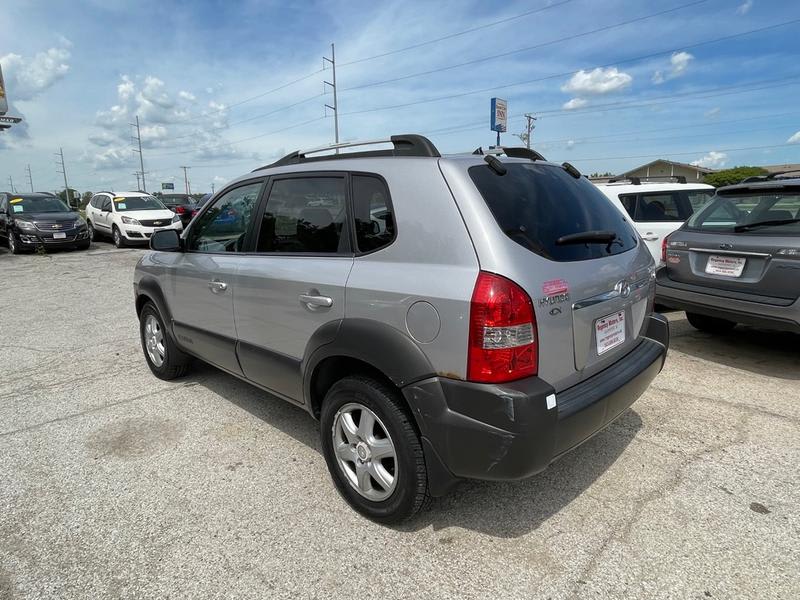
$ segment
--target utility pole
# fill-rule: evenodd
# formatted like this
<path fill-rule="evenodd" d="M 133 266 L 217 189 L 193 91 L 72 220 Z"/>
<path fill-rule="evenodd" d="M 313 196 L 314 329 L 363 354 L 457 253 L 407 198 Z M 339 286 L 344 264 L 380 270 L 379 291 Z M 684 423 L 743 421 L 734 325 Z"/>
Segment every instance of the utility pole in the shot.
<path fill-rule="evenodd" d="M 323 68 L 325 68 L 326 62 L 331 64 L 332 68 L 332 82 L 324 81 L 324 84 L 330 86 L 333 92 L 333 106 L 325 104 L 326 107 L 332 110 L 334 114 L 335 132 L 335 143 L 339 145 L 339 132 L 338 109 L 336 78 L 335 48 L 333 43 L 331 43 L 331 58 L 323 57 Z M 336 151 L 337 155 L 339 152 L 338 147 Z"/>
<path fill-rule="evenodd" d="M 179 168 L 183 169 L 185 182 L 186 194 L 189 195 L 190 193 L 190 188 L 188 178 L 187 170 L 191 168 L 192 167 L 184 166 L 180 166 Z"/>
<path fill-rule="evenodd" d="M 213 195 L 215 190 L 215 185 L 213 181 L 211 184 L 212 193 L 211 191 L 212 196 Z"/>
<path fill-rule="evenodd" d="M 525 113 L 525 117 L 527 121 L 527 128 L 526 145 L 529 150 L 531 146 L 531 139 L 532 131 L 536 126 L 532 123 L 538 119 L 529 113 Z"/>
<path fill-rule="evenodd" d="M 130 124 L 131 126 L 135 126 L 137 134 L 135 139 L 138 143 L 138 150 L 134 149 L 132 150 L 139 153 L 140 161 L 140 169 L 142 185 L 142 191 L 146 192 L 145 169 L 144 171 L 142 150 L 140 128 L 138 115 L 136 115 L 135 122 Z"/>
<path fill-rule="evenodd" d="M 14 187 L 12 176 L 9 175 L 9 180 L 10 188 L 12 193 L 16 193 L 16 189 Z"/>
<path fill-rule="evenodd" d="M 32 176 L 30 167 L 29 163 L 26 168 L 27 176 L 30 187 L 31 193 L 35 192 L 34 191 L 34 188 L 32 180 Z"/>
<path fill-rule="evenodd" d="M 132 173 L 136 176 L 137 182 L 137 188 L 136 186 L 137 192 L 140 188 L 140 178 L 138 170 L 137 172 Z"/>
<path fill-rule="evenodd" d="M 59 147 L 59 153 L 56 153 L 56 156 L 60 158 L 60 162 L 58 166 L 60 166 L 60 170 L 58 172 L 63 174 L 64 179 L 65 191 L 68 206 L 71 206 L 71 194 L 70 189 L 68 185 L 67 178 L 63 154 L 63 149 Z"/>

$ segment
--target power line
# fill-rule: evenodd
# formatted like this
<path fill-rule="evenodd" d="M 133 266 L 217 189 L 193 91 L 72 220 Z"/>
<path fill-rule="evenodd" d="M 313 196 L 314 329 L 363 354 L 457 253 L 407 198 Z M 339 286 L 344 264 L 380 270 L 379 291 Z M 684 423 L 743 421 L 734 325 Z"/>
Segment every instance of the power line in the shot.
<path fill-rule="evenodd" d="M 699 42 L 687 45 L 683 45 L 660 51 L 581 69 L 549 75 L 529 80 L 494 86 L 453 94 L 399 104 L 376 107 L 343 113 L 343 115 L 353 115 L 407 107 L 457 98 L 525 85 L 573 75 L 581 71 L 609 67 L 673 53 L 678 51 L 685 50 L 770 30 L 800 22 L 800 18 L 776 24 Z"/>
<path fill-rule="evenodd" d="M 670 152 L 655 154 L 651 154 L 628 156 L 602 157 L 580 158 L 571 159 L 571 161 L 589 161 L 612 160 L 637 159 L 642 158 L 664 158 L 664 156 L 680 156 L 693 155 L 714 152 L 731 152 L 744 151 L 796 146 L 796 144 L 785 143 L 773 145 L 755 146 L 733 148 L 709 149 L 680 152 Z"/>
<path fill-rule="evenodd" d="M 542 48 L 562 42 L 567 41 L 610 30 L 680 10 L 704 3 L 709 0 L 695 0 L 686 4 L 606 26 L 576 34 L 571 35 L 530 46 L 497 54 L 481 57 L 468 61 L 394 78 L 344 88 L 343 92 L 372 87 L 445 71 L 472 65 Z"/>
<path fill-rule="evenodd" d="M 562 0 L 562 1 L 542 7 L 524 12 L 519 14 L 486 24 L 470 28 L 465 30 L 415 44 L 409 46 L 362 58 L 349 61 L 341 64 L 342 67 L 392 55 L 421 47 L 438 42 L 451 39 L 477 31 L 522 18 L 537 13 L 561 6 L 573 0 Z"/>

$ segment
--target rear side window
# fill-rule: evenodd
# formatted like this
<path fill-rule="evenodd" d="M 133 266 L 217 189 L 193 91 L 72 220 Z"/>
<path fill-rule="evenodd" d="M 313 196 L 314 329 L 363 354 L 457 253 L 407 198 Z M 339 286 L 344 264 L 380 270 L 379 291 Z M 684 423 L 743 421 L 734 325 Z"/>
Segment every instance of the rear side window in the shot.
<path fill-rule="evenodd" d="M 334 253 L 347 251 L 347 236 L 341 234 L 346 220 L 345 179 L 341 177 L 299 177 L 275 180 L 272 186 L 261 223 L 257 247 L 257 252 L 312 253 Z"/>
<path fill-rule="evenodd" d="M 498 224 L 507 236 L 530 251 L 554 261 L 580 261 L 614 255 L 630 250 L 637 245 L 637 235 L 621 212 L 611 204 L 610 200 L 584 177 L 576 179 L 558 166 L 530 163 L 505 163 L 508 172 L 502 176 L 483 165 L 469 168 L 469 174 L 491 211 Z M 588 243 L 558 244 L 557 240 L 563 236 L 590 231 L 610 231 L 617 235 L 611 243 Z"/>
<path fill-rule="evenodd" d="M 388 189 L 384 181 L 377 177 L 362 175 L 352 175 L 352 184 L 354 219 L 357 245 L 360 252 L 369 252 L 377 250 L 390 244 L 395 237 L 395 221 L 392 207 L 390 202 Z"/>
<path fill-rule="evenodd" d="M 633 219 L 635 219 L 636 204 L 637 200 L 637 195 L 620 195 L 619 198 L 622 204 L 629 216 Z"/>
<path fill-rule="evenodd" d="M 657 193 L 641 194 L 637 210 L 636 221 L 659 222 L 682 221 L 686 219 L 689 215 L 687 210 L 680 208 L 678 193 Z"/>

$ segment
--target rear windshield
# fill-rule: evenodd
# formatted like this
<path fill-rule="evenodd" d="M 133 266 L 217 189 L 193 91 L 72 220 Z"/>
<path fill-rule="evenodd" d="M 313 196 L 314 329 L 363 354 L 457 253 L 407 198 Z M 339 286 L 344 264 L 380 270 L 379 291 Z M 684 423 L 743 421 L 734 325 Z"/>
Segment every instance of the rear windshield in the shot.
<path fill-rule="evenodd" d="M 113 198 L 115 207 L 117 212 L 151 210 L 165 210 L 166 208 L 162 202 L 152 196 L 117 196 Z"/>
<path fill-rule="evenodd" d="M 578 261 L 604 257 L 628 251 L 637 245 L 637 235 L 623 214 L 613 206 L 610 200 L 584 177 L 574 178 L 561 167 L 531 163 L 504 163 L 508 173 L 500 176 L 487 165 L 469 167 L 469 174 L 502 230 L 514 241 L 535 253 L 554 261 Z M 612 242 L 557 244 L 557 240 L 563 236 L 590 231 L 610 231 L 617 235 Z"/>
<path fill-rule="evenodd" d="M 733 232 L 762 235 L 800 235 L 800 191 L 793 190 L 789 192 L 765 193 L 727 194 L 717 195 L 710 203 L 691 217 L 687 222 L 685 229 L 703 231 L 729 233 Z"/>

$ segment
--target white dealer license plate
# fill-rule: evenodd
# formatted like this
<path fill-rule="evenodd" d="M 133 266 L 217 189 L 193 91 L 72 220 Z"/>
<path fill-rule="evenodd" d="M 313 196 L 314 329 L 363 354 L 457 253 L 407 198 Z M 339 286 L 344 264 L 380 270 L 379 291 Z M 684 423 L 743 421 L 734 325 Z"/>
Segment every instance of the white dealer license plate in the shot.
<path fill-rule="evenodd" d="M 731 277 L 741 277 L 746 262 L 746 258 L 714 255 L 710 255 L 706 264 L 705 273 L 710 274 Z"/>
<path fill-rule="evenodd" d="M 624 343 L 625 339 L 625 313 L 621 311 L 595 320 L 596 342 L 597 354 L 600 355 Z"/>
<path fill-rule="evenodd" d="M 66 237 L 66 233 L 62 232 L 54 232 L 53 234 L 53 238 L 56 239 L 65 239 Z"/>

